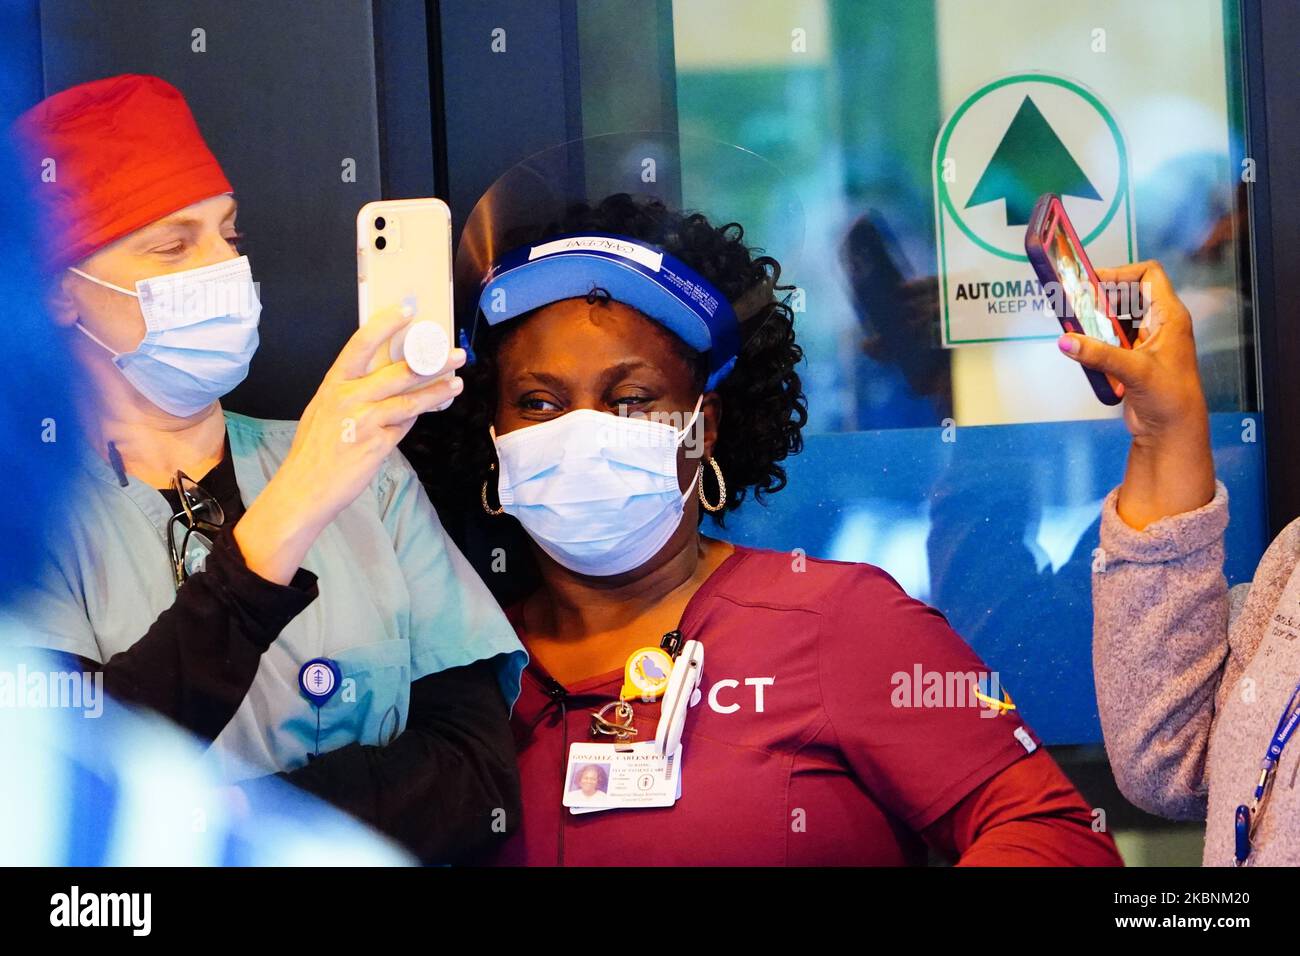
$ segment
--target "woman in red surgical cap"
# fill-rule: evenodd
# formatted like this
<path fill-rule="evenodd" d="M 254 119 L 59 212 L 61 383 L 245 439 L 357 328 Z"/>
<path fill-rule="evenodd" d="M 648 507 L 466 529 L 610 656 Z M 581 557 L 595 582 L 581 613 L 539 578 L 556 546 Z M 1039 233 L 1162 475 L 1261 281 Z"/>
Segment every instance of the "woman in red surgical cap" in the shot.
<path fill-rule="evenodd" d="M 412 318 L 411 310 L 374 315 L 346 344 L 298 423 L 261 421 L 223 411 L 219 400 L 244 378 L 257 343 L 261 306 L 246 257 L 240 254 L 233 191 L 178 90 L 156 77 L 125 75 L 83 84 L 52 96 L 21 116 L 16 128 L 44 231 L 50 310 L 81 370 L 88 445 L 78 487 L 67 498 L 67 527 L 51 540 L 48 568 L 22 608 L 21 633 L 101 674 L 115 700 L 147 705 L 212 743 L 209 756 L 245 797 L 257 798 L 260 779 L 277 774 L 393 834 L 427 860 L 447 860 L 491 842 L 515 817 L 518 787 L 507 720 L 525 658 L 512 629 L 443 530 L 397 445 L 418 415 L 445 405 L 461 391 L 458 377 L 418 376 L 401 361 L 366 374 L 375 351 Z M 461 366 L 465 352 L 456 349 L 442 373 Z"/>

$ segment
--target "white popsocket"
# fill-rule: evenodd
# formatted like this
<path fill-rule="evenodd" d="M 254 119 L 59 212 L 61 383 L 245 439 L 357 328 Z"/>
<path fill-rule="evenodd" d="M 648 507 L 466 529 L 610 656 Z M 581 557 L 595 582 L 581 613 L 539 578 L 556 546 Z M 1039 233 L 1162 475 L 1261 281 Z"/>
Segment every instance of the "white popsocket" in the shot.
<path fill-rule="evenodd" d="M 437 373 L 447 362 L 450 352 L 450 341 L 446 332 L 438 323 L 431 321 L 416 321 L 409 326 L 403 340 L 402 349 L 404 358 L 408 365 L 416 374 L 428 376 Z"/>

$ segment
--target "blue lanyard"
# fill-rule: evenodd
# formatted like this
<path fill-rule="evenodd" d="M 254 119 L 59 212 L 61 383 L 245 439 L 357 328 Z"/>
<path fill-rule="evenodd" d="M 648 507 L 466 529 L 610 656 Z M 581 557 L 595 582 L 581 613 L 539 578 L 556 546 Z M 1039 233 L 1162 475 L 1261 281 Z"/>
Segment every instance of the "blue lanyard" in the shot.
<path fill-rule="evenodd" d="M 1284 749 L 1300 724 L 1300 709 L 1296 706 L 1300 698 L 1300 682 L 1295 688 L 1280 718 L 1261 766 L 1260 776 L 1254 791 L 1252 806 L 1238 805 L 1234 815 L 1235 847 L 1235 860 L 1239 866 L 1247 860 L 1251 852 L 1253 832 L 1258 823 L 1266 795 Z"/>

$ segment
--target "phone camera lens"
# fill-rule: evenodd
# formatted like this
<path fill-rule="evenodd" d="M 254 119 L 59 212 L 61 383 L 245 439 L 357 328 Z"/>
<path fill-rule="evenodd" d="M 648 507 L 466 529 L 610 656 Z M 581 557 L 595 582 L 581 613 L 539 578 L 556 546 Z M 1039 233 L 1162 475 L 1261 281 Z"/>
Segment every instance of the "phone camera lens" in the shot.
<path fill-rule="evenodd" d="M 386 225 L 386 220 L 382 217 L 377 217 L 374 222 L 374 225 L 377 230 L 383 230 Z"/>
<path fill-rule="evenodd" d="M 382 250 L 386 247 L 386 238 L 381 236 L 376 238 L 375 245 L 377 249 Z"/>

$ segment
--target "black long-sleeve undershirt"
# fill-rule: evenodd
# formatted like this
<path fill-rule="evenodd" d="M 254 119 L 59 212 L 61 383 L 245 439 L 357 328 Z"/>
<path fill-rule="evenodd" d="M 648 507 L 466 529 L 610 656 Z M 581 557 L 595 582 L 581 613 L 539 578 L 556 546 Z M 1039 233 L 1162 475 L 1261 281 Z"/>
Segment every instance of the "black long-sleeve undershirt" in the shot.
<path fill-rule="evenodd" d="M 172 605 L 163 611 L 140 639 L 102 664 L 78 657 L 80 671 L 103 671 L 104 691 L 116 701 L 147 707 L 207 741 L 214 740 L 238 710 L 256 675 L 262 656 L 286 625 L 318 596 L 316 576 L 301 568 L 287 587 L 264 580 L 247 568 L 229 532 L 218 535 L 203 571 L 191 575 L 181 587 Z"/>
<path fill-rule="evenodd" d="M 262 654 L 269 648 L 287 624 L 318 597 L 317 576 L 300 568 L 287 586 L 265 580 L 248 568 L 231 532 L 244 511 L 227 438 L 221 461 L 199 480 L 200 487 L 218 501 L 224 513 L 223 531 L 217 535 L 202 570 L 191 574 L 177 592 L 173 605 L 163 611 L 139 640 L 102 663 L 78 657 L 79 669 L 103 672 L 105 692 L 116 700 L 149 708 L 205 740 L 215 740 L 239 708 L 256 675 Z M 180 510 L 179 497 L 168 488 L 161 492 L 176 513 Z"/>
<path fill-rule="evenodd" d="M 518 773 L 505 703 L 490 660 L 429 674 L 412 683 L 406 730 L 386 747 L 352 744 L 317 757 L 300 769 L 243 784 L 250 796 L 259 797 L 266 781 L 279 778 L 334 804 L 404 844 L 426 862 L 454 862 L 488 846 L 516 827 L 521 812 Z M 105 693 L 117 700 L 150 708 L 205 740 L 213 741 L 236 713 L 256 676 L 261 657 L 287 624 L 319 595 L 317 576 L 301 568 L 287 586 L 267 581 L 248 568 L 230 531 L 244 512 L 228 443 L 221 462 L 198 483 L 221 503 L 226 519 L 202 570 L 191 574 L 143 637 L 104 663 L 79 658 L 79 669 L 103 671 Z M 173 491 L 163 491 L 175 510 L 181 507 Z"/>
<path fill-rule="evenodd" d="M 255 808 L 273 798 L 265 782 L 279 778 L 321 798 L 400 842 L 425 863 L 463 862 L 516 830 L 522 810 L 515 747 L 492 659 L 433 673 L 412 683 L 408 725 L 395 741 L 383 747 L 354 743 L 316 757 L 299 769 L 240 784 Z"/>

